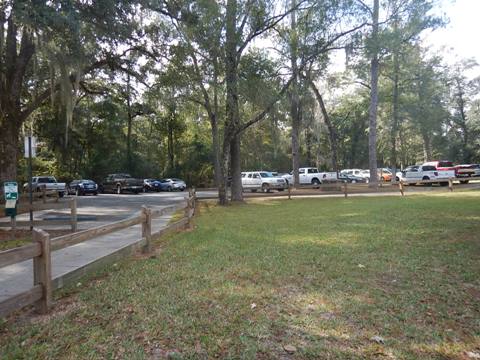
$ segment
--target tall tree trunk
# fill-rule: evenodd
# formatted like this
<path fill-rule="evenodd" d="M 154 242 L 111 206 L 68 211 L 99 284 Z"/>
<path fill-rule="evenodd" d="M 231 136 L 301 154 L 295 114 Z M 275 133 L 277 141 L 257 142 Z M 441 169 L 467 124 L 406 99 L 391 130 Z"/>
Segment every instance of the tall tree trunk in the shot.
<path fill-rule="evenodd" d="M 219 187 L 221 180 L 221 174 L 220 151 L 220 147 L 218 129 L 218 125 L 216 115 L 213 120 L 210 121 L 211 126 L 211 130 L 213 153 L 214 176 L 215 187 Z"/>
<path fill-rule="evenodd" d="M 219 135 L 218 126 L 218 116 L 219 112 L 218 99 L 218 63 L 216 55 L 213 60 L 214 66 L 214 74 L 213 103 L 214 101 L 213 110 L 213 116 L 210 117 L 211 121 L 212 143 L 213 149 L 214 171 L 214 176 L 215 186 L 218 187 L 221 181 L 221 174 L 220 151 Z"/>
<path fill-rule="evenodd" d="M 5 181 L 17 181 L 17 165 L 19 142 L 19 138 L 20 126 L 17 126 L 19 122 L 7 117 L 3 118 L 0 118 L 0 132 L 2 139 L 0 142 L 0 186 L 2 186 Z"/>
<path fill-rule="evenodd" d="M 318 89 L 312 80 L 308 79 L 310 86 L 314 93 L 316 99 L 320 107 L 322 114 L 324 120 L 328 130 L 329 134 L 329 140 L 332 154 L 332 158 L 331 156 L 333 170 L 338 174 L 338 162 L 337 139 L 337 135 L 336 130 L 334 126 L 331 121 L 327 111 L 322 97 Z"/>
<path fill-rule="evenodd" d="M 379 49 L 378 29 L 379 31 L 379 0 L 374 0 L 373 12 L 372 37 L 372 42 L 373 46 L 372 50 L 371 69 L 371 89 L 370 96 L 369 119 L 369 159 L 370 179 L 370 183 L 375 186 L 378 181 L 377 174 L 377 118 L 378 96 L 378 84 L 379 62 L 378 55 Z"/>
<path fill-rule="evenodd" d="M 167 125 L 168 127 L 167 143 L 168 163 L 168 172 L 172 174 L 174 173 L 175 167 L 174 160 L 175 162 L 174 155 L 174 123 L 173 125 L 174 120 L 173 120 L 175 115 L 172 113 L 171 115 L 170 113 L 170 118 Z"/>
<path fill-rule="evenodd" d="M 431 134 L 428 133 L 428 132 L 422 132 L 423 144 L 424 163 L 425 162 L 431 161 L 432 157 L 431 143 L 430 138 Z"/>
<path fill-rule="evenodd" d="M 238 66 L 237 59 L 237 31 L 236 27 L 237 7 L 237 0 L 228 0 L 226 8 L 226 35 L 225 58 L 226 107 L 226 115 L 224 131 L 222 161 L 222 180 L 223 184 L 219 187 L 219 198 L 220 204 L 224 205 L 227 203 L 226 192 L 226 185 L 228 174 L 229 156 L 232 154 L 230 148 L 233 143 L 236 146 L 238 140 L 236 132 L 239 125 L 238 92 L 238 79 L 237 70 Z M 241 189 L 241 179 L 233 179 L 233 176 L 240 176 L 235 170 L 231 172 L 232 178 L 232 195 L 235 194 L 235 197 L 231 196 L 233 201 L 239 201 L 243 200 L 243 195 Z M 234 150 L 235 156 L 237 157 L 236 162 L 241 155 Z M 240 191 L 237 187 L 240 182 Z"/>
<path fill-rule="evenodd" d="M 393 104 L 392 115 L 391 138 L 391 151 L 390 162 L 394 175 L 396 174 L 397 164 L 397 137 L 399 122 L 399 64 L 398 55 L 399 57 L 398 49 L 394 49 L 393 58 L 393 69 L 394 73 L 393 80 L 393 99 L 392 97 Z M 394 183 L 396 180 L 396 175 L 391 179 Z"/>
<path fill-rule="evenodd" d="M 241 180 L 241 171 L 240 140 L 240 136 L 236 135 L 231 142 L 230 147 L 230 163 L 231 173 L 232 179 L 231 192 L 232 201 L 243 201 L 242 185 Z"/>
<path fill-rule="evenodd" d="M 129 172 L 132 172 L 132 164 L 133 166 L 132 158 L 131 141 L 132 129 L 133 115 L 131 109 L 131 93 L 130 74 L 127 74 L 127 92 L 126 96 L 127 110 L 127 140 L 126 138 L 127 146 L 127 168 Z"/>
<path fill-rule="evenodd" d="M 290 54 L 291 66 L 294 78 L 291 85 L 290 96 L 290 112 L 292 124 L 291 140 L 292 148 L 292 162 L 294 186 L 299 185 L 299 174 L 298 169 L 300 166 L 300 145 L 299 141 L 301 124 L 300 111 L 299 86 L 298 79 L 298 67 L 297 63 L 298 57 L 298 38 L 296 26 L 296 11 L 292 11 L 291 16 L 291 33 Z M 296 0 L 291 0 L 291 8 L 296 7 Z"/>

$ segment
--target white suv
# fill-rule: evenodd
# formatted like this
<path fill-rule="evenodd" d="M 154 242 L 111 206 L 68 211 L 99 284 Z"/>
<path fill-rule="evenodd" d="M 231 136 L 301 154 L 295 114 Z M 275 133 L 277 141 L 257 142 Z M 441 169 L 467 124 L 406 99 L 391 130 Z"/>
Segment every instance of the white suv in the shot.
<path fill-rule="evenodd" d="M 271 189 L 275 189 L 279 191 L 282 191 L 288 187 L 288 184 L 284 178 L 276 176 L 269 172 L 263 171 L 256 171 L 252 172 L 242 172 L 242 186 L 243 190 L 250 190 L 255 193 L 257 190 L 261 190 L 264 192 L 270 192 Z"/>

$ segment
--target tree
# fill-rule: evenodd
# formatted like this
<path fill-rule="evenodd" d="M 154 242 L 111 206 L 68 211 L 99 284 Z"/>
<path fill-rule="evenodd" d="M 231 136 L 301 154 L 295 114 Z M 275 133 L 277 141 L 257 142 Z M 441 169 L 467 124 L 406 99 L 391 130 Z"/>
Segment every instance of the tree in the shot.
<path fill-rule="evenodd" d="M 75 94 L 81 83 L 96 70 L 103 67 L 122 68 L 122 56 L 114 51 L 101 50 L 99 43 L 104 45 L 101 49 L 107 49 L 109 41 L 124 41 L 127 46 L 132 37 L 131 32 L 135 33 L 135 27 L 129 15 L 135 8 L 128 1 L 82 3 L 73 1 L 55 2 L 35 2 L 26 7 L 24 1 L 12 0 L 0 4 L 0 181 L 16 179 L 20 129 L 25 121 L 50 98 L 60 100 L 59 106 L 64 112 L 67 127 L 71 122 Z M 50 74 L 50 78 L 43 76 L 45 73 Z M 55 93 L 61 95 L 56 98 Z"/>

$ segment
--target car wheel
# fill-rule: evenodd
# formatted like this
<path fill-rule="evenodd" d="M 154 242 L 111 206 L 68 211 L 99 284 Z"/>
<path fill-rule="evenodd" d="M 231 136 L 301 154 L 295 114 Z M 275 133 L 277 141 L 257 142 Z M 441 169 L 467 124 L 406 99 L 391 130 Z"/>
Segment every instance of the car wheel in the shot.
<path fill-rule="evenodd" d="M 469 180 L 460 180 L 460 183 L 463 184 L 468 184 L 469 182 Z"/>
<path fill-rule="evenodd" d="M 117 194 L 122 194 L 121 186 L 119 185 L 118 184 L 116 191 Z"/>
<path fill-rule="evenodd" d="M 314 178 L 311 183 L 313 184 L 311 185 L 320 185 L 320 181 L 318 179 Z"/>
<path fill-rule="evenodd" d="M 357 181 L 353 179 L 351 182 L 353 184 L 357 182 Z"/>
<path fill-rule="evenodd" d="M 98 195 L 98 192 L 94 192 L 93 195 L 96 196 Z"/>
<path fill-rule="evenodd" d="M 285 190 L 282 188 L 277 190 L 280 192 L 283 192 Z"/>
<path fill-rule="evenodd" d="M 174 189 L 170 186 L 171 187 L 168 187 L 167 191 L 172 192 L 173 190 Z"/>
<path fill-rule="evenodd" d="M 257 192 L 257 189 L 251 189 L 252 194 L 253 193 Z"/>
<path fill-rule="evenodd" d="M 59 192 L 58 194 L 60 198 L 63 198 L 64 196 L 64 192 Z"/>
<path fill-rule="evenodd" d="M 265 194 L 266 193 L 270 192 L 269 185 L 265 183 L 263 184 L 262 185 L 262 190 Z"/>
<path fill-rule="evenodd" d="M 430 178 L 426 176 L 425 175 L 422 179 L 423 181 L 427 181 L 431 179 Z M 427 184 L 423 184 L 426 186 L 432 186 L 432 183 L 425 183 Z"/>

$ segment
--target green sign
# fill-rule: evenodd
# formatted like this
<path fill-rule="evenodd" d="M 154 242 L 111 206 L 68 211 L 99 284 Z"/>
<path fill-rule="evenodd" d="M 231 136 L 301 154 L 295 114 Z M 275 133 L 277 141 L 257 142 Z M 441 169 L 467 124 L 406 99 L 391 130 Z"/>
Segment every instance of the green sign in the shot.
<path fill-rule="evenodd" d="M 18 200 L 18 184 L 15 182 L 5 182 L 4 184 L 4 188 L 5 200 Z"/>

